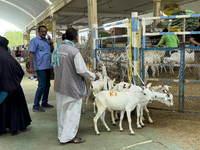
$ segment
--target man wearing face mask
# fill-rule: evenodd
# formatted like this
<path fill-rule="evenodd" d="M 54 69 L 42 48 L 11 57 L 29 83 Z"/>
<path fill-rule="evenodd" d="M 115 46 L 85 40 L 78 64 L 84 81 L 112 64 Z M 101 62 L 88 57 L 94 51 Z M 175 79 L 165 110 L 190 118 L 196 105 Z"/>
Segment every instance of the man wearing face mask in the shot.
<path fill-rule="evenodd" d="M 48 104 L 48 99 L 50 84 L 50 76 L 51 72 L 50 69 L 52 68 L 51 63 L 51 52 L 53 52 L 54 48 L 53 43 L 50 36 L 48 34 L 48 40 L 46 37 L 47 33 L 47 29 L 46 26 L 39 26 L 38 31 L 38 36 L 34 38 L 30 41 L 29 59 L 30 63 L 30 68 L 29 70 L 32 75 L 36 70 L 36 72 L 38 80 L 38 87 L 35 95 L 33 109 L 34 112 L 45 112 L 44 108 L 52 108 L 55 106 Z M 42 102 L 40 106 L 40 101 L 42 97 Z"/>
<path fill-rule="evenodd" d="M 94 73 L 88 71 L 86 65 L 80 52 L 75 46 L 78 40 L 78 36 L 77 31 L 73 28 L 66 29 L 65 38 L 57 47 L 52 56 L 52 65 L 54 68 L 54 72 L 55 76 L 54 81 L 54 91 L 56 92 L 57 110 L 58 139 L 62 143 L 82 143 L 86 141 L 82 138 L 76 137 L 78 130 L 80 119 L 82 102 L 82 98 L 88 94 L 87 85 L 84 78 L 86 78 L 92 81 L 97 80 L 98 76 Z"/>

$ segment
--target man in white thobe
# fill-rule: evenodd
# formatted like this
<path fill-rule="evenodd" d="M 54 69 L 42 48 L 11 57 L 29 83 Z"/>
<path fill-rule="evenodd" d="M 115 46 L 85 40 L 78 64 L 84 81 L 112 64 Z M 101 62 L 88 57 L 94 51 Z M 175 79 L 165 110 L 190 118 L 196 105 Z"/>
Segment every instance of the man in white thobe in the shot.
<path fill-rule="evenodd" d="M 56 48 L 60 49 L 52 55 L 60 55 L 55 59 L 59 59 L 60 65 L 57 65 L 54 69 L 55 76 L 54 79 L 54 91 L 56 92 L 57 110 L 58 137 L 61 143 L 73 142 L 74 143 L 81 143 L 85 141 L 84 139 L 76 137 L 78 130 L 80 119 L 82 102 L 82 98 L 88 94 L 87 86 L 84 82 L 86 78 L 92 81 L 97 80 L 98 76 L 94 73 L 88 71 L 84 61 L 80 52 L 74 45 L 78 39 L 76 30 L 74 28 L 70 28 L 66 30 L 66 39 Z M 85 91 L 84 89 L 85 86 Z"/>

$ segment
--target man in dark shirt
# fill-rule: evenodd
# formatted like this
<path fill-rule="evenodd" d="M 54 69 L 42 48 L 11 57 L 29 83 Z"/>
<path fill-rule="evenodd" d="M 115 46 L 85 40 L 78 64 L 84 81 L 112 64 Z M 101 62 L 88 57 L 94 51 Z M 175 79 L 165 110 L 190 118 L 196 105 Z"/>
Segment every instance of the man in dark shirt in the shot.
<path fill-rule="evenodd" d="M 194 46 L 200 46 L 200 34 L 192 34 L 190 38 L 190 42 L 194 44 L 196 45 Z M 200 62 L 200 51 L 195 51 L 195 63 L 199 64 Z M 195 72 L 194 72 L 197 77 L 197 78 L 195 79 L 200 80 L 200 67 L 196 67 L 195 70 Z M 200 31 L 200 18 L 199 20 L 199 27 L 194 30 L 195 31 Z"/>

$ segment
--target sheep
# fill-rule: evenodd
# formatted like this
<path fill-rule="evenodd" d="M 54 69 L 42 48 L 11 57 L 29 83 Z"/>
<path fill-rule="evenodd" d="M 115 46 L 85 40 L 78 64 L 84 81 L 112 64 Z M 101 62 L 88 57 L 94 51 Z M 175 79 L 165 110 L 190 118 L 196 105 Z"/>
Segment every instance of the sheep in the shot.
<path fill-rule="evenodd" d="M 140 103 L 145 103 L 151 100 L 150 93 L 148 89 L 143 89 L 145 90 L 140 90 L 136 92 L 129 92 L 131 91 L 121 92 L 103 91 L 95 95 L 95 101 L 98 109 L 98 113 L 96 115 L 93 120 L 96 133 L 98 136 L 100 133 L 97 127 L 97 122 L 99 118 L 100 117 L 107 131 L 110 131 L 110 129 L 107 125 L 105 121 L 105 111 L 106 109 L 113 110 L 120 110 L 122 115 L 120 117 L 120 122 L 122 118 L 125 111 L 126 111 L 129 125 L 129 129 L 132 136 L 133 135 L 135 134 L 132 128 L 131 123 L 131 119 L 130 114 L 133 109 Z M 121 125 L 120 127 L 120 131 L 123 131 L 123 129 Z"/>

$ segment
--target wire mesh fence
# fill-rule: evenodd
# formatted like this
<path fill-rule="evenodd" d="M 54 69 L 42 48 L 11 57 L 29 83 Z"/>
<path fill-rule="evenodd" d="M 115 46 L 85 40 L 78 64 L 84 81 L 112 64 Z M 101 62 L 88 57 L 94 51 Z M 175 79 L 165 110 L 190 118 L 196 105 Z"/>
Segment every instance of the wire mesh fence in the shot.
<path fill-rule="evenodd" d="M 171 110 L 186 111 L 196 113 L 200 112 L 198 108 L 199 104 L 200 95 L 198 91 L 199 89 L 199 82 L 200 84 L 199 77 L 200 73 L 199 69 L 200 65 L 199 66 L 200 59 L 198 59 L 200 55 L 200 49 L 197 47 L 188 47 L 186 48 L 181 47 L 177 48 L 159 48 L 141 49 L 142 57 L 141 59 L 142 63 L 141 71 L 143 78 L 145 82 L 151 82 L 155 85 L 166 84 L 172 87 L 170 91 L 174 96 L 174 105 L 171 109 L 164 105 L 157 102 L 150 104 L 149 106 L 154 108 Z M 169 56 L 170 53 L 170 58 Z"/>

